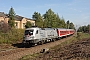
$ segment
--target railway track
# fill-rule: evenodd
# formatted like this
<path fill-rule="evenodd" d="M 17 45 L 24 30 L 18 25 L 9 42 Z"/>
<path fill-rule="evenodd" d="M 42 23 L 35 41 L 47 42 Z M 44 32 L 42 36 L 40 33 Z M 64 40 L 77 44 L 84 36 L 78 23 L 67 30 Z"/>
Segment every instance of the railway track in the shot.
<path fill-rule="evenodd" d="M 47 43 L 42 45 L 40 45 L 33 47 L 29 46 L 29 48 L 24 48 L 22 47 L 10 50 L 2 51 L 0 53 L 0 60 L 17 60 L 23 56 L 36 53 L 39 53 L 42 49 L 54 47 L 54 46 L 58 45 L 63 42 L 72 38 L 74 36 L 71 36 L 60 40 L 58 40 L 54 42 Z"/>

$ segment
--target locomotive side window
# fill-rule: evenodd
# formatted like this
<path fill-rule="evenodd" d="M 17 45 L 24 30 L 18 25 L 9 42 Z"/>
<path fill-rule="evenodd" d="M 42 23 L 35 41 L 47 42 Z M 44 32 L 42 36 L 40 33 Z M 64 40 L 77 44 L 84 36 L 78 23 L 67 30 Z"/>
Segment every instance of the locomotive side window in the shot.
<path fill-rule="evenodd" d="M 33 35 L 33 30 L 25 30 L 25 35 L 29 35 L 27 34 L 32 35 Z"/>
<path fill-rule="evenodd" d="M 38 34 L 38 30 L 37 29 L 36 34 Z"/>

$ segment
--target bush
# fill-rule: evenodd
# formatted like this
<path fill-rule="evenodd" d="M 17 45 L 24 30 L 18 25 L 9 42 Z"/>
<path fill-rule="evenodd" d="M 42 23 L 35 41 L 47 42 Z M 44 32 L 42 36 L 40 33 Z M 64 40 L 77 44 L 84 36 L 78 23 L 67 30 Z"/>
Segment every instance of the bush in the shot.
<path fill-rule="evenodd" d="M 6 24 L 4 21 L 0 21 L 0 31 L 4 33 L 8 32 L 11 28 L 10 27 L 7 22 Z"/>
<path fill-rule="evenodd" d="M 77 39 L 80 40 L 81 38 L 81 33 L 78 32 L 77 35 Z"/>
<path fill-rule="evenodd" d="M 24 30 L 25 29 L 18 29 L 12 28 L 11 30 L 6 33 L 0 32 L 0 41 L 1 45 L 2 43 L 11 44 L 21 42 L 23 38 Z"/>

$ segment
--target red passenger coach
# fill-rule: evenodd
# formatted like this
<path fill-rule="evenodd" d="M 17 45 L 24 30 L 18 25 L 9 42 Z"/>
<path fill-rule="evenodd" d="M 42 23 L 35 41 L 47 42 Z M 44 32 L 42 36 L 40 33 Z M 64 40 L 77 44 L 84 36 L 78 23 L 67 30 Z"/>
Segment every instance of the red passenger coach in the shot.
<path fill-rule="evenodd" d="M 74 29 L 67 29 L 67 35 L 70 35 L 74 34 L 75 30 L 74 32 Z"/>
<path fill-rule="evenodd" d="M 58 28 L 57 30 L 59 38 L 60 37 L 68 36 L 67 35 L 67 29 L 62 29 Z"/>
<path fill-rule="evenodd" d="M 70 35 L 74 34 L 75 30 L 74 29 L 70 29 Z"/>
<path fill-rule="evenodd" d="M 65 30 L 67 31 L 67 36 L 70 35 L 70 29 Z"/>
<path fill-rule="evenodd" d="M 62 37 L 74 34 L 75 30 L 74 32 L 74 29 L 67 29 L 57 28 L 58 37 L 60 37 L 58 38 Z"/>

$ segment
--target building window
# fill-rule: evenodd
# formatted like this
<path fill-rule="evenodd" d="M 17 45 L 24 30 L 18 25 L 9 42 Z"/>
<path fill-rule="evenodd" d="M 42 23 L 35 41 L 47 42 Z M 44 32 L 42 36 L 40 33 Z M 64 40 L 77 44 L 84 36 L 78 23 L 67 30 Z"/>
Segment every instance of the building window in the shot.
<path fill-rule="evenodd" d="M 24 23 L 23 23 L 23 27 L 24 29 L 26 24 Z"/>
<path fill-rule="evenodd" d="M 18 28 L 18 22 L 15 23 L 15 28 Z"/>
<path fill-rule="evenodd" d="M 34 26 L 34 23 L 31 23 L 32 26 Z"/>

